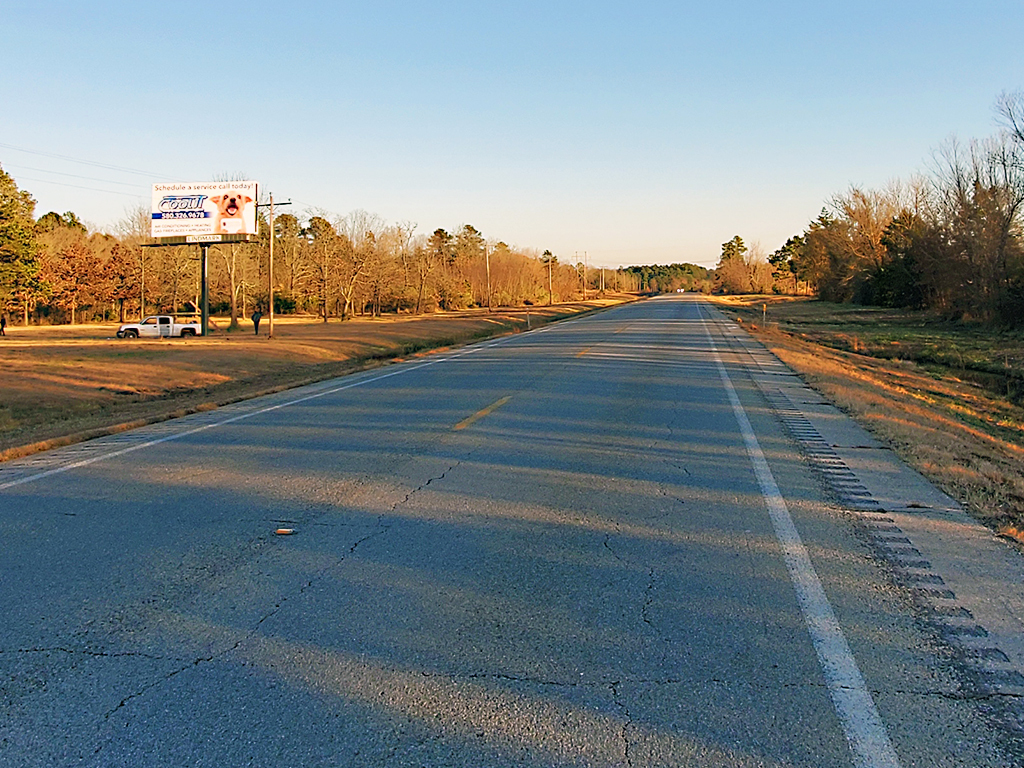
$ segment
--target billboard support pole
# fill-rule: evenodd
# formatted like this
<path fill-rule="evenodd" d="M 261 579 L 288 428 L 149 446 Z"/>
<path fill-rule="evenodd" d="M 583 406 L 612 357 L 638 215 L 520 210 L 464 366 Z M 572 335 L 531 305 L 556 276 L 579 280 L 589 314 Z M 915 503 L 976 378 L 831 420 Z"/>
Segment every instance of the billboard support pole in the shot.
<path fill-rule="evenodd" d="M 201 243 L 201 335 L 205 337 L 209 336 L 209 313 L 208 280 L 208 253 L 209 245 L 206 243 Z"/>

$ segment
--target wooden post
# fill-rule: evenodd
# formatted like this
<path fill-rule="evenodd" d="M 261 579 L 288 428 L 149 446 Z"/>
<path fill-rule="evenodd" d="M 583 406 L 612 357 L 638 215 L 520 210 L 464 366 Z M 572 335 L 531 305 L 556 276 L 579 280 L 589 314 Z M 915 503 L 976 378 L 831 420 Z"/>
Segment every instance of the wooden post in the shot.
<path fill-rule="evenodd" d="M 268 266 L 268 339 L 273 337 L 274 307 L 273 282 L 273 271 L 274 229 L 273 221 L 274 215 L 274 208 L 273 193 L 270 194 L 269 215 L 270 242 Z"/>

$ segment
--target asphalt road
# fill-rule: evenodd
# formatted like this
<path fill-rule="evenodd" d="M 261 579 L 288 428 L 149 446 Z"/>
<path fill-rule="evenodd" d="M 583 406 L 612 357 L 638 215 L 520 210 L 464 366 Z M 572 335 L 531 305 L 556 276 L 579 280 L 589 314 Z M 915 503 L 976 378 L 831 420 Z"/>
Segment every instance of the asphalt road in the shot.
<path fill-rule="evenodd" d="M 635 303 L 577 320 L 284 393 L 0 466 L 0 766 L 790 766 L 1000 766 L 1021 764 L 1020 751 L 988 699 L 966 694 L 957 659 L 827 489 L 752 377 L 751 363 L 730 343 L 725 321 L 693 295 Z"/>

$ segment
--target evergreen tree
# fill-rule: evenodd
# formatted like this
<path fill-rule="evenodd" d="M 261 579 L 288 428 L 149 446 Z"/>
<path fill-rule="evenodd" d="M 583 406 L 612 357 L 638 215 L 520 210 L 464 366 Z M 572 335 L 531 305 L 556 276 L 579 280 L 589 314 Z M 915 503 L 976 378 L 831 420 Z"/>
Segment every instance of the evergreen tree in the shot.
<path fill-rule="evenodd" d="M 740 236 L 736 235 L 732 240 L 722 244 L 722 250 L 719 265 L 720 267 L 730 262 L 735 261 L 743 262 L 746 253 L 748 249 Z"/>
<path fill-rule="evenodd" d="M 39 271 L 38 249 L 34 216 L 35 201 L 27 191 L 19 190 L 13 179 L 0 166 L 0 303 L 6 308 L 20 302 L 27 319 L 28 303 L 39 291 L 38 275 Z"/>
<path fill-rule="evenodd" d="M 684 263 L 674 263 L 669 265 L 653 265 L 631 266 L 624 269 L 624 273 L 635 277 L 637 289 L 646 292 L 672 292 L 677 290 L 702 291 L 708 287 L 709 279 L 709 271 L 705 268 L 696 264 Z"/>
<path fill-rule="evenodd" d="M 744 259 L 748 249 L 741 237 L 737 235 L 729 241 L 723 244 L 719 263 L 716 269 L 716 290 L 728 294 L 743 294 L 750 293 L 752 289 L 750 270 Z"/>

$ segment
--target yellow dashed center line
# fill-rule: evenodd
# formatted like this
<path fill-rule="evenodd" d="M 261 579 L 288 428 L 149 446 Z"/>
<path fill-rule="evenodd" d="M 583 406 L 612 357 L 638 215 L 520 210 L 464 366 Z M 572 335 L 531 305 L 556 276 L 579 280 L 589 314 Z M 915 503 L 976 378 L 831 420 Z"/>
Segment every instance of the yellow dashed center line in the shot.
<path fill-rule="evenodd" d="M 456 424 L 452 429 L 456 431 L 463 430 L 477 421 L 485 417 L 511 400 L 511 396 L 507 396 L 500 399 L 469 417 Z"/>

